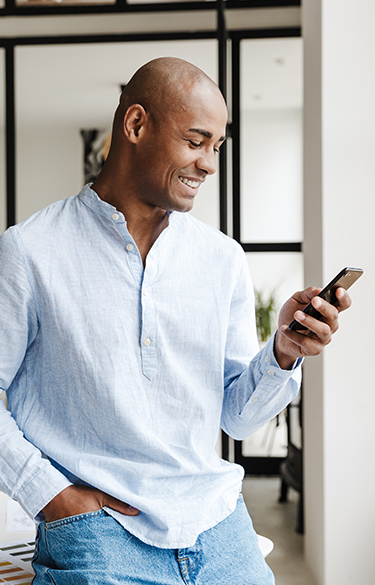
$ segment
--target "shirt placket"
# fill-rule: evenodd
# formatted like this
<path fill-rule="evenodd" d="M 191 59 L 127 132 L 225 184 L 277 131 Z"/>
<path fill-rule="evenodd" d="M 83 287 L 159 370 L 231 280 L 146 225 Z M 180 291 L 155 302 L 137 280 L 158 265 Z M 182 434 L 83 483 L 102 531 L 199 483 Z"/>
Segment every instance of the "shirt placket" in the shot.
<path fill-rule="evenodd" d="M 144 269 L 141 257 L 137 247 L 132 237 L 128 231 L 125 222 L 121 223 L 122 216 L 115 212 L 111 218 L 117 223 L 117 228 L 121 235 L 124 241 L 129 267 L 140 289 L 141 324 L 140 329 L 140 347 L 142 370 L 144 376 L 151 380 L 155 375 L 157 371 L 156 320 L 155 306 L 153 296 L 152 283 L 155 277 L 156 271 L 156 261 L 149 255 L 147 259 L 146 269 Z"/>
<path fill-rule="evenodd" d="M 150 380 L 157 374 L 157 346 L 156 317 L 154 293 L 152 285 L 155 277 L 156 267 L 156 261 L 152 258 L 148 256 L 146 267 L 144 271 L 143 280 L 141 288 L 141 305 L 142 315 L 141 338 L 141 348 L 142 370 L 143 374 Z"/>

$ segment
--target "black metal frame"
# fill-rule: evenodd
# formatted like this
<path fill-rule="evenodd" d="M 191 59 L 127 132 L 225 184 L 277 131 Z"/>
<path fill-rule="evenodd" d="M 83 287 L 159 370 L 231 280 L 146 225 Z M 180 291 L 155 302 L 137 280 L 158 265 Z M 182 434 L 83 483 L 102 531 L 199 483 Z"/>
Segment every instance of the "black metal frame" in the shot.
<path fill-rule="evenodd" d="M 285 461 L 285 457 L 266 457 L 256 456 L 247 457 L 243 455 L 242 448 L 242 442 L 238 441 L 235 441 L 235 462 L 242 466 L 245 470 L 246 475 L 278 476 L 281 463 Z"/>
<path fill-rule="evenodd" d="M 233 8 L 263 8 L 293 6 L 300 6 L 300 0 L 257 1 L 253 0 L 216 0 L 212 2 L 185 2 L 176 4 L 128 5 L 125 0 L 116 0 L 116 5 L 90 6 L 39 6 L 17 7 L 14 0 L 6 0 L 6 7 L 0 10 L 0 16 L 80 14 L 92 14 L 97 13 L 195 10 L 208 10 L 215 9 L 217 13 L 217 30 L 189 32 L 116 34 L 91 35 L 93 34 L 51 36 L 0 38 L 0 47 L 5 48 L 6 73 L 6 180 L 7 226 L 13 225 L 16 221 L 16 123 L 15 100 L 15 48 L 19 46 L 71 44 L 156 41 L 165 40 L 185 40 L 218 39 L 218 70 L 219 86 L 225 98 L 227 91 L 227 41 L 231 39 L 232 49 L 232 100 L 233 118 L 229 128 L 233 144 L 232 152 L 233 178 L 233 237 L 240 242 L 246 252 L 301 251 L 301 243 L 241 243 L 240 230 L 240 86 L 239 64 L 240 60 L 240 44 L 242 39 L 293 37 L 301 36 L 300 28 L 281 28 L 227 31 L 225 20 L 225 10 Z M 241 442 L 235 442 L 235 460 L 243 466 L 247 474 L 274 474 L 278 472 L 279 458 L 249 457 L 242 456 Z M 228 201 L 227 148 L 225 142 L 221 149 L 219 168 L 220 202 L 220 230 L 228 234 Z M 222 436 L 222 457 L 229 460 L 229 438 L 223 431 Z"/>
<path fill-rule="evenodd" d="M 5 157 L 6 159 L 6 205 L 7 227 L 15 223 L 16 207 L 16 163 L 15 120 L 15 92 L 14 69 L 14 45 L 8 43 L 5 47 L 5 74 L 6 78 L 5 105 L 5 125 L 6 147 Z"/>
<path fill-rule="evenodd" d="M 232 163 L 233 167 L 233 183 L 232 187 L 233 193 L 233 236 L 241 245 L 245 252 L 302 252 L 302 242 L 254 243 L 242 242 L 240 226 L 241 222 L 241 169 L 240 164 L 241 114 L 240 91 L 240 75 L 241 43 L 242 39 L 301 37 L 301 28 L 286 28 L 280 29 L 235 31 L 230 34 L 232 46 L 232 109 L 233 113 L 231 127 L 232 146 L 233 158 Z M 280 464 L 285 459 L 281 457 L 248 457 L 243 455 L 242 446 L 242 441 L 234 441 L 234 454 L 235 462 L 240 464 L 244 468 L 247 475 L 279 475 Z M 229 452 L 229 438 L 222 438 L 225 447 Z"/>
<path fill-rule="evenodd" d="M 232 47 L 232 101 L 233 113 L 232 130 L 231 134 L 233 142 L 233 238 L 237 240 L 242 246 L 245 252 L 301 252 L 302 248 L 302 242 L 262 243 L 252 243 L 242 242 L 240 229 L 241 219 L 241 189 L 240 180 L 241 176 L 240 159 L 241 120 L 240 85 L 240 77 L 241 43 L 242 39 L 301 37 L 301 28 L 292 28 L 243 31 L 235 31 L 231 33 Z"/>

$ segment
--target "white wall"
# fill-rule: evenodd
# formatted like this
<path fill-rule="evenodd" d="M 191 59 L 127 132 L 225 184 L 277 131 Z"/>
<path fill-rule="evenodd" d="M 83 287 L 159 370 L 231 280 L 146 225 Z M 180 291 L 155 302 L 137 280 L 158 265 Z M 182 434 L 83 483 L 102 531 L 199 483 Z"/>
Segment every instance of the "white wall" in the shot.
<path fill-rule="evenodd" d="M 341 328 L 322 358 L 309 360 L 305 368 L 305 428 L 306 552 L 308 561 L 320 585 L 374 584 L 375 562 L 373 552 L 375 540 L 375 477 L 373 427 L 375 400 L 371 371 L 374 321 L 369 298 L 375 284 L 373 265 L 375 204 L 374 198 L 375 170 L 374 160 L 375 132 L 374 100 L 375 92 L 375 38 L 373 32 L 375 6 L 372 0 L 305 0 L 303 11 L 303 26 L 305 46 L 305 274 L 307 283 L 323 284 L 345 265 L 361 266 L 366 273 L 352 289 L 353 307 L 341 318 Z"/>
<path fill-rule="evenodd" d="M 17 222 L 22 221 L 38 210 L 53 202 L 78 193 L 84 183 L 83 166 L 83 142 L 77 127 L 62 126 L 59 122 L 53 126 L 39 125 L 20 128 L 17 134 L 17 181 L 16 218 Z"/>

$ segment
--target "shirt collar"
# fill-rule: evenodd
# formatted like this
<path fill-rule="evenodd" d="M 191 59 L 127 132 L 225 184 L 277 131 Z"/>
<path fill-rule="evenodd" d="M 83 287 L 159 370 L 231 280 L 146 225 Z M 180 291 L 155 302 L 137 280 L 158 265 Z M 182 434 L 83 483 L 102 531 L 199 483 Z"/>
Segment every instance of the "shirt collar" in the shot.
<path fill-rule="evenodd" d="M 126 225 L 126 220 L 123 214 L 119 211 L 112 205 L 102 200 L 98 195 L 91 187 L 93 183 L 87 183 L 82 189 L 78 196 L 81 201 L 91 209 L 95 212 L 100 214 L 104 216 L 109 219 L 113 219 L 113 215 L 116 214 L 118 215 L 117 221 L 119 222 L 123 221 Z M 179 213 L 167 210 L 168 222 L 173 221 L 175 216 Z"/>
<path fill-rule="evenodd" d="M 95 212 L 100 214 L 104 216 L 109 219 L 114 219 L 113 216 L 116 213 L 118 217 L 116 219 L 121 222 L 122 221 L 126 223 L 125 216 L 112 205 L 102 200 L 98 195 L 91 187 L 92 183 L 88 183 L 82 189 L 78 196 L 81 201 L 91 209 Z"/>

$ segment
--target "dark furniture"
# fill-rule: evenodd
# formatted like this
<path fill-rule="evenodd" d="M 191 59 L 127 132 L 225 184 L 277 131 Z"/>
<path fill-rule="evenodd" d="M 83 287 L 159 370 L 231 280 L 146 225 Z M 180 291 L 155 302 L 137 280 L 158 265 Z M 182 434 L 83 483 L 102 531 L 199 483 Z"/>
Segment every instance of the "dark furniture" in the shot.
<path fill-rule="evenodd" d="M 298 399 L 290 404 L 287 409 L 288 441 L 288 452 L 287 456 L 280 466 L 279 472 L 281 480 L 281 485 L 279 501 L 281 503 L 286 502 L 289 488 L 296 490 L 299 494 L 299 499 L 297 511 L 297 516 L 296 531 L 302 535 L 304 532 L 304 515 L 303 492 L 303 460 L 302 437 L 302 388 Z"/>

